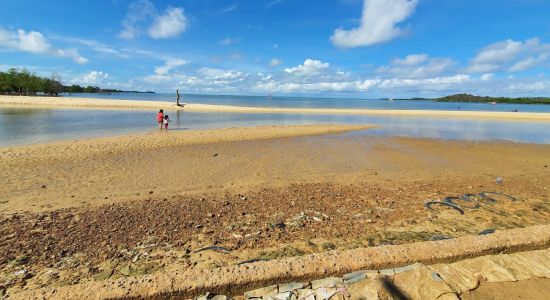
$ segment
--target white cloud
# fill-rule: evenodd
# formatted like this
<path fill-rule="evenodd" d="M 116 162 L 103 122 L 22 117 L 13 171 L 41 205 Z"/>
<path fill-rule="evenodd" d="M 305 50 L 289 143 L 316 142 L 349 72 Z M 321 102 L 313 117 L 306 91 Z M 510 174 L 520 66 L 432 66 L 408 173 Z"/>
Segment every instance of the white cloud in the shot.
<path fill-rule="evenodd" d="M 184 10 L 182 8 L 172 7 L 168 7 L 163 15 L 156 16 L 154 22 L 149 29 L 148 33 L 151 38 L 158 39 L 162 39 L 174 37 L 179 35 L 185 31 L 187 27 L 187 19 L 184 14 Z"/>
<path fill-rule="evenodd" d="M 183 8 L 177 7 L 169 7 L 165 10 L 164 14 L 160 14 L 153 3 L 148 0 L 134 0 L 129 6 L 126 16 L 122 23 L 123 29 L 118 36 L 124 39 L 134 39 L 140 36 L 144 31 L 144 27 L 148 27 L 146 32 L 148 36 L 154 39 L 161 39 L 170 38 L 178 36 L 187 29 L 187 20 Z"/>
<path fill-rule="evenodd" d="M 237 9 L 238 5 L 236 4 L 232 4 L 217 11 L 216 15 L 224 15 Z"/>
<path fill-rule="evenodd" d="M 272 58 L 269 64 L 269 66 L 274 67 L 279 65 L 282 64 L 282 60 L 277 58 L 273 58 L 273 60 Z"/>
<path fill-rule="evenodd" d="M 308 59 L 306 59 L 303 64 L 290 68 L 286 68 L 284 71 L 287 73 L 302 76 L 308 76 L 315 75 L 322 71 L 322 70 L 326 69 L 331 65 L 328 63 L 324 63 L 318 60 Z"/>
<path fill-rule="evenodd" d="M 513 72 L 517 72 L 527 70 L 538 66 L 542 63 L 546 61 L 547 61 L 550 56 L 550 52 L 548 53 L 543 53 L 536 56 L 532 56 L 528 57 L 516 62 L 509 69 L 509 71 Z"/>
<path fill-rule="evenodd" d="M 393 60 L 392 63 L 394 65 L 410 66 L 414 66 L 424 62 L 428 60 L 428 58 L 429 58 L 427 54 L 413 54 L 409 55 L 403 59 L 398 58 Z"/>
<path fill-rule="evenodd" d="M 483 74 L 480 78 L 481 80 L 486 81 L 490 80 L 494 78 L 494 74 L 492 73 L 487 73 Z"/>
<path fill-rule="evenodd" d="M 265 9 L 268 9 L 278 4 L 279 4 L 285 0 L 273 0 L 271 1 L 266 5 Z"/>
<path fill-rule="evenodd" d="M 65 42 L 75 44 L 75 43 L 84 45 L 95 51 L 99 53 L 111 55 L 115 55 L 122 58 L 130 58 L 129 54 L 123 53 L 122 49 L 118 49 L 117 47 L 99 42 L 95 40 L 69 37 L 55 35 L 50 37 L 51 39 Z"/>
<path fill-rule="evenodd" d="M 42 33 L 34 31 L 27 32 L 23 29 L 19 29 L 14 32 L 0 28 L 0 47 L 38 54 L 44 54 L 53 56 L 70 58 L 77 63 L 84 64 L 88 62 L 88 59 L 80 55 L 77 49 L 73 48 L 61 49 L 53 47 Z"/>
<path fill-rule="evenodd" d="M 97 86 L 102 85 L 109 76 L 109 74 L 101 71 L 91 71 L 91 72 L 80 77 L 78 77 L 72 80 L 71 81 L 72 84 L 79 84 L 89 86 L 89 85 L 93 86 Z"/>
<path fill-rule="evenodd" d="M 219 42 L 219 44 L 224 46 L 228 46 L 234 43 L 235 41 L 232 39 L 228 37 L 224 38 Z"/>
<path fill-rule="evenodd" d="M 497 42 L 483 48 L 478 53 L 471 61 L 468 71 L 472 73 L 481 73 L 507 70 L 511 72 L 519 72 L 539 66 L 550 58 L 550 45 L 546 44 L 540 44 L 539 38 L 533 38 L 522 42 L 509 39 L 504 41 Z"/>
<path fill-rule="evenodd" d="M 151 1 L 147 0 L 137 0 L 132 2 L 129 6 L 126 16 L 122 23 L 123 29 L 118 36 L 124 39 L 133 39 L 137 37 L 141 34 L 141 26 L 144 22 L 158 14 L 154 5 Z"/>
<path fill-rule="evenodd" d="M 168 59 L 163 66 L 156 67 L 155 70 L 155 74 L 160 75 L 167 75 L 171 70 L 187 63 L 185 60 L 179 59 Z"/>
<path fill-rule="evenodd" d="M 424 78 L 435 77 L 452 70 L 456 63 L 456 62 L 448 58 L 431 58 L 426 54 L 412 54 L 402 59 L 400 58 L 395 59 L 387 66 L 382 66 L 377 69 L 377 73 L 399 78 Z"/>
<path fill-rule="evenodd" d="M 364 0 L 363 9 L 360 27 L 349 30 L 345 30 L 341 28 L 336 29 L 331 39 L 334 45 L 343 48 L 351 48 L 376 44 L 386 42 L 403 34 L 404 30 L 397 25 L 409 17 L 414 11 L 418 2 L 417 0 Z"/>

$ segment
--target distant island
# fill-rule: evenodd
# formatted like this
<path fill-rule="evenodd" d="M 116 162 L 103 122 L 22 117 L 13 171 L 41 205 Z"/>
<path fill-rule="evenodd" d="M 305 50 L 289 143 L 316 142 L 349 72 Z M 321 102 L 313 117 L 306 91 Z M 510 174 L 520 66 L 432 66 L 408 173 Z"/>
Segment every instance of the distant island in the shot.
<path fill-rule="evenodd" d="M 63 85 L 61 82 L 61 76 L 55 72 L 48 78 L 38 76 L 24 69 L 20 70 L 11 68 L 6 72 L 0 72 L 0 94 L 7 95 L 36 96 L 41 95 L 56 96 L 63 93 L 101 93 L 105 94 L 112 93 L 155 93 L 151 91 L 142 92 L 140 91 L 128 91 L 113 89 L 105 89 L 94 86 L 88 86 L 84 87 L 75 84 L 68 86 Z"/>
<path fill-rule="evenodd" d="M 424 98 L 420 97 L 395 99 L 393 100 L 428 100 L 438 102 L 458 102 L 481 103 L 497 103 L 520 104 L 550 104 L 550 97 L 518 97 L 514 98 L 508 97 L 500 97 L 478 96 L 475 95 L 462 93 L 443 97 L 435 98 Z"/>

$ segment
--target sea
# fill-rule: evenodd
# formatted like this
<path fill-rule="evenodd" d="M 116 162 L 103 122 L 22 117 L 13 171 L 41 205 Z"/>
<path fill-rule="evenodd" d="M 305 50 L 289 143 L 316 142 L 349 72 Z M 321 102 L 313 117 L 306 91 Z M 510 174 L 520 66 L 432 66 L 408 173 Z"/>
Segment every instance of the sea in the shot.
<path fill-rule="evenodd" d="M 526 143 L 550 144 L 550 123 L 542 122 L 486 120 L 442 118 L 421 118 L 397 116 L 382 116 L 289 114 L 205 113 L 180 111 L 168 113 L 171 119 L 170 130 L 182 130 L 271 125 L 296 125 L 329 123 L 340 124 L 380 124 L 379 128 L 354 133 L 364 135 L 418 137 L 459 140 L 480 141 L 504 141 Z M 12 108 L 0 107 L 0 146 L 10 146 L 97 137 L 110 136 L 157 131 L 156 111 L 132 110 L 47 109 L 41 108 Z M 257 96 L 201 95 L 181 95 L 180 103 L 192 103 L 265 107 L 320 108 L 430 110 L 496 111 L 543 112 L 550 113 L 550 105 L 518 104 L 464 103 L 435 102 L 428 100 L 397 100 L 303 97 Z M 63 96 L 110 99 L 160 101 L 175 101 L 175 95 L 155 93 L 119 93 L 115 94 L 76 94 Z"/>

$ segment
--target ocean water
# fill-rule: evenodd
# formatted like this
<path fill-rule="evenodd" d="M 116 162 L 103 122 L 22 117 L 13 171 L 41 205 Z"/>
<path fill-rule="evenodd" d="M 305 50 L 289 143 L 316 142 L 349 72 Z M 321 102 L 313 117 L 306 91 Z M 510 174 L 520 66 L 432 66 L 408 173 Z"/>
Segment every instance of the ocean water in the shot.
<path fill-rule="evenodd" d="M 550 123 L 544 123 L 462 119 L 418 118 L 383 116 L 321 115 L 295 114 L 247 114 L 225 113 L 193 113 L 180 111 L 169 113 L 171 121 L 170 130 L 183 130 L 267 125 L 292 125 L 329 123 L 344 124 L 376 124 L 382 127 L 363 131 L 353 134 L 417 137 L 481 141 L 500 140 L 529 143 L 550 144 Z M 6 146 L 105 136 L 113 136 L 131 133 L 149 132 L 158 131 L 155 111 L 55 109 L 19 108 L 0 108 L 0 146 Z"/>
<path fill-rule="evenodd" d="M 437 102 L 426 100 L 396 100 L 392 101 L 375 99 L 324 98 L 314 97 L 241 96 L 219 95 L 181 95 L 180 102 L 189 103 L 211 104 L 245 106 L 266 107 L 321 108 L 353 108 L 376 109 L 394 109 L 417 110 L 455 110 L 478 111 L 511 111 L 515 109 L 522 112 L 550 112 L 550 105 L 523 104 L 497 104 L 493 105 L 488 103 L 459 103 Z M 156 93 L 152 94 L 144 93 L 119 93 L 115 94 L 84 94 L 62 95 L 68 97 L 76 97 L 110 99 L 161 101 L 171 101 L 175 102 L 175 94 L 170 94 Z"/>

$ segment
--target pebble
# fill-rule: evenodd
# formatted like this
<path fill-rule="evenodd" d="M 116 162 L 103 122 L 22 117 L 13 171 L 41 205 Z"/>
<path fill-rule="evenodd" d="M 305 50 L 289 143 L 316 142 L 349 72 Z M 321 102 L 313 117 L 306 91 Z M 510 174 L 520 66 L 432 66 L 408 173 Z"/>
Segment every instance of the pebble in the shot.
<path fill-rule="evenodd" d="M 337 287 L 341 285 L 343 285 L 344 282 L 342 278 L 336 277 L 330 277 L 328 278 L 311 281 L 311 287 L 312 289 L 325 288 L 330 288 Z"/>
<path fill-rule="evenodd" d="M 244 295 L 247 299 L 256 298 L 261 298 L 265 296 L 269 296 L 276 295 L 278 292 L 278 286 L 276 285 L 266 287 L 250 291 L 244 293 Z"/>
<path fill-rule="evenodd" d="M 294 282 L 290 283 L 282 284 L 278 285 L 278 289 L 279 293 L 290 292 L 295 290 L 304 288 L 305 286 L 305 284 L 303 283 L 299 283 Z"/>

